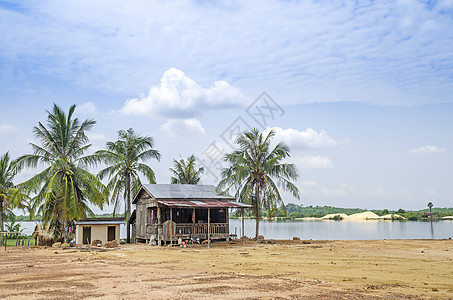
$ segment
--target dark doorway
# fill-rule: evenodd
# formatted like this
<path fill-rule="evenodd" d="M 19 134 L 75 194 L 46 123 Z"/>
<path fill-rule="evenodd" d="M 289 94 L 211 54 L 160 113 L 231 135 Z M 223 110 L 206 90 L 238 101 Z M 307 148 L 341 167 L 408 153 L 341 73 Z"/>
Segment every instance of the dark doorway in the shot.
<path fill-rule="evenodd" d="M 84 226 L 83 229 L 83 244 L 91 244 L 91 226 Z"/>
<path fill-rule="evenodd" d="M 116 232 L 116 227 L 114 226 L 108 226 L 108 234 L 107 241 L 111 241 L 115 240 Z"/>

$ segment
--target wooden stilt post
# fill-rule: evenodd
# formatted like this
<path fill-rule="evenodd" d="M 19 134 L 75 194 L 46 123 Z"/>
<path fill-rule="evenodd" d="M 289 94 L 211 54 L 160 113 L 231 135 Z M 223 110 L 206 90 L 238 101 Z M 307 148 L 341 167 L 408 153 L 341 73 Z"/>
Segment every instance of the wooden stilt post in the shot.
<path fill-rule="evenodd" d="M 158 241 L 158 245 L 161 246 L 162 240 L 163 229 L 162 228 L 159 232 L 159 229 L 163 226 L 159 226 L 162 224 L 162 216 L 161 218 L 162 213 L 162 209 L 158 204 L 157 211 L 157 224 L 158 222 L 157 231 Z"/>
<path fill-rule="evenodd" d="M 170 207 L 170 244 L 172 247 L 173 237 L 173 222 L 172 213 L 173 209 L 174 208 Z"/>
<path fill-rule="evenodd" d="M 192 223 L 192 231 L 191 231 L 192 233 L 191 238 L 194 239 L 195 235 L 195 226 L 196 216 L 196 212 L 195 208 L 193 208 Z"/>
<path fill-rule="evenodd" d="M 210 248 L 210 209 L 208 206 L 208 248 Z"/>
<path fill-rule="evenodd" d="M 244 244 L 244 208 L 241 208 L 241 212 L 242 230 L 241 229 L 242 237 L 242 244 Z"/>

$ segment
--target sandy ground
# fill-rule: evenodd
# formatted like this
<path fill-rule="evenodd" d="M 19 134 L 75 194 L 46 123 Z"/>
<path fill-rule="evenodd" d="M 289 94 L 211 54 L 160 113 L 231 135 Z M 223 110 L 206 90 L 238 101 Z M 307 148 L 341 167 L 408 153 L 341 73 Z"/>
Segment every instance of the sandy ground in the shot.
<path fill-rule="evenodd" d="M 149 246 L 142 244 L 123 246 L 119 249 L 102 252 L 30 247 L 0 249 L 0 299 L 169 299 L 333 299 L 453 299 L 453 240 L 385 240 L 378 241 L 280 241 L 275 244 L 250 242 L 244 246 L 240 244 L 216 244 L 208 249 L 205 245 L 180 248 Z"/>

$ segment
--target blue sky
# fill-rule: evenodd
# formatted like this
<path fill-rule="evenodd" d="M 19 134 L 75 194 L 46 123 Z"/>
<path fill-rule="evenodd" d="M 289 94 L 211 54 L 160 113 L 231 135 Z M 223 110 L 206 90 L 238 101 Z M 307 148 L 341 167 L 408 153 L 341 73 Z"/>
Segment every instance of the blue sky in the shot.
<path fill-rule="evenodd" d="M 171 160 L 194 153 L 201 158 L 212 149 L 219 149 L 219 154 L 229 150 L 229 141 L 222 138 L 232 125 L 246 123 L 264 130 L 275 127 L 277 138 L 291 145 L 293 161 L 301 172 L 298 185 L 303 194 L 300 202 L 285 194 L 285 201 L 308 205 L 331 205 L 348 207 L 420 209 L 431 201 L 436 206 L 453 206 L 452 138 L 453 86 L 453 1 L 263 1 L 258 4 L 254 1 L 128 1 L 32 1 L 24 2 L 0 1 L 0 99 L 2 106 L 0 122 L 0 154 L 9 151 L 14 156 L 30 152 L 29 142 L 33 141 L 32 128 L 40 121 L 45 121 L 46 111 L 54 102 L 67 109 L 73 103 L 78 105 L 78 117 L 98 120 L 90 135 L 94 150 L 102 148 L 107 140 L 115 140 L 117 130 L 133 127 L 140 134 L 152 136 L 163 155 L 161 163 L 151 162 L 160 183 L 169 183 Z M 252 117 L 262 98 L 254 102 L 265 90 L 279 108 L 274 117 L 260 123 Z M 216 183 L 217 172 L 212 166 L 212 172 L 203 177 L 203 183 Z M 17 180 L 28 179 L 36 171 L 27 169 Z"/>

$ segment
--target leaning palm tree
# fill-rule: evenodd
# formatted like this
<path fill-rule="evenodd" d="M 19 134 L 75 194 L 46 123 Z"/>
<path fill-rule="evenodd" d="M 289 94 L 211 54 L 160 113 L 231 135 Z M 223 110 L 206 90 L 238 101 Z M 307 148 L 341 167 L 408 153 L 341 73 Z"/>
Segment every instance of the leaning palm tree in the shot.
<path fill-rule="evenodd" d="M 196 157 L 192 154 L 186 161 L 183 157 L 178 161 L 173 159 L 173 168 L 169 168 L 173 175 L 171 178 L 171 184 L 198 184 L 201 178 L 201 174 L 204 172 L 204 167 L 196 168 Z"/>
<path fill-rule="evenodd" d="M 18 190 L 13 181 L 13 180 L 17 173 L 17 169 L 15 165 L 15 162 L 10 160 L 9 154 L 8 152 L 0 156 L 0 232 L 4 232 L 4 220 L 7 215 L 12 213 L 11 209 L 17 207 L 21 207 L 22 194 Z M 3 244 L 3 234 L 0 234 L 0 246 L 4 245 Z"/>
<path fill-rule="evenodd" d="M 129 220 L 131 213 L 131 193 L 135 194 L 138 191 L 141 184 L 139 173 L 143 174 L 150 183 L 155 183 L 155 173 L 149 166 L 144 163 L 147 159 L 154 158 L 160 161 L 160 153 L 153 148 L 153 138 L 147 136 L 143 137 L 136 134 L 132 128 L 125 131 L 121 129 L 118 133 L 118 140 L 115 142 L 107 142 L 107 150 L 99 150 L 92 156 L 93 162 L 106 164 L 108 166 L 100 171 L 98 176 L 101 180 L 108 176 L 108 182 L 107 186 L 111 193 L 111 200 L 114 204 L 114 214 L 116 210 L 121 196 L 125 201 L 125 216 L 127 224 L 127 242 L 130 242 L 130 227 Z"/>
<path fill-rule="evenodd" d="M 292 164 L 281 162 L 286 158 L 290 156 L 289 151 L 289 147 L 283 143 L 278 143 L 273 149 L 270 144 L 275 133 L 272 129 L 266 136 L 257 129 L 252 129 L 251 131 L 245 132 L 238 136 L 236 142 L 238 149 L 226 155 L 224 160 L 231 164 L 229 167 L 222 170 L 222 179 L 219 184 L 218 188 L 226 192 L 232 189 L 236 189 L 236 197 L 239 201 L 251 204 L 253 213 L 256 220 L 256 239 L 258 239 L 259 233 L 259 223 L 262 215 L 261 212 L 264 207 L 270 210 L 277 205 L 284 207 L 283 202 L 278 186 L 289 192 L 298 199 L 300 198 L 298 189 L 290 180 L 297 180 L 298 174 L 296 167 Z"/>
<path fill-rule="evenodd" d="M 37 195 L 33 198 L 39 205 L 44 223 L 55 229 L 56 237 L 62 236 L 65 229 L 73 219 L 84 219 L 91 211 L 89 204 L 95 205 L 101 208 L 108 200 L 108 190 L 98 178 L 86 170 L 85 166 L 90 162 L 89 157 L 84 155 L 91 145 L 85 132 L 90 129 L 96 122 L 92 119 L 81 122 L 73 116 L 76 106 L 72 105 L 67 114 L 59 107 L 55 103 L 51 112 L 48 111 L 48 117 L 46 126 L 40 122 L 33 129 L 35 137 L 40 141 L 41 145 L 31 143 L 33 154 L 24 155 L 17 160 L 18 168 L 29 167 L 35 168 L 40 164 L 44 165 L 45 169 L 21 185 L 25 189 Z M 68 234 L 63 234 L 66 242 Z"/>

